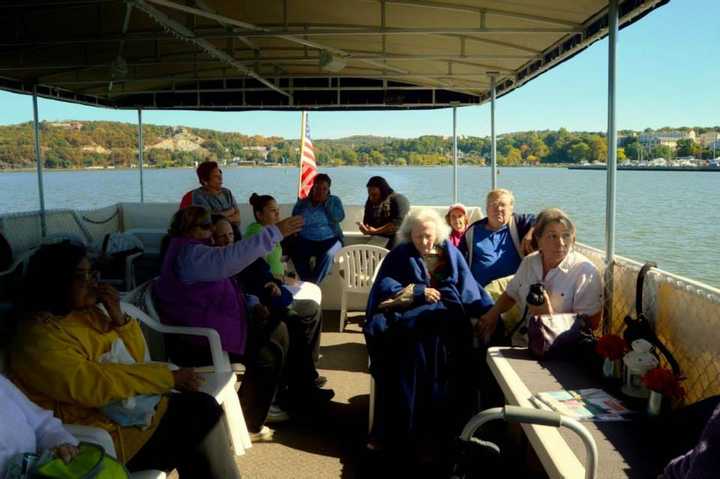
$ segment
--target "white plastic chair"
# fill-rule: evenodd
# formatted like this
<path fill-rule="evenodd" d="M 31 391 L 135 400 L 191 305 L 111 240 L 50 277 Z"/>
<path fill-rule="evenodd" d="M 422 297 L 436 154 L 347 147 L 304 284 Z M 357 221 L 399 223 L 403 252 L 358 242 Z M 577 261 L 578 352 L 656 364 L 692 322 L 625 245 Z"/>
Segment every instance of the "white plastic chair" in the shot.
<path fill-rule="evenodd" d="M 215 329 L 198 327 L 191 327 L 171 326 L 163 324 L 137 307 L 126 302 L 121 302 L 121 307 L 124 312 L 140 321 L 153 330 L 165 334 L 179 334 L 205 337 L 208 341 L 211 353 L 213 371 L 201 373 L 205 381 L 201 388 L 203 392 L 212 395 L 223 408 L 225 413 L 224 418 L 230 437 L 233 449 L 236 455 L 243 455 L 252 445 L 239 400 L 235 387 L 237 380 L 228 358 L 227 352 L 223 351 L 219 334 Z"/>
<path fill-rule="evenodd" d="M 136 304 L 142 303 L 145 312 L 153 319 L 162 324 L 153 299 L 152 289 L 155 279 L 148 281 L 129 294 L 134 295 L 134 300 L 127 301 Z M 199 367 L 193 368 L 198 372 L 204 373 L 218 371 L 224 371 L 229 369 L 237 374 L 245 371 L 244 365 L 239 363 L 231 363 L 227 352 L 221 350 L 221 357 L 212 357 L 212 366 L 204 367 Z M 140 297 L 138 298 L 136 292 L 139 292 Z M 211 354 L 214 352 L 211 348 Z"/>
<path fill-rule="evenodd" d="M 380 265 L 389 251 L 382 247 L 364 244 L 343 247 L 337 254 L 334 259 L 335 268 L 339 275 L 342 288 L 341 297 L 340 326 L 340 333 L 344 330 L 347 308 L 347 294 L 369 294 L 371 288 Z"/>

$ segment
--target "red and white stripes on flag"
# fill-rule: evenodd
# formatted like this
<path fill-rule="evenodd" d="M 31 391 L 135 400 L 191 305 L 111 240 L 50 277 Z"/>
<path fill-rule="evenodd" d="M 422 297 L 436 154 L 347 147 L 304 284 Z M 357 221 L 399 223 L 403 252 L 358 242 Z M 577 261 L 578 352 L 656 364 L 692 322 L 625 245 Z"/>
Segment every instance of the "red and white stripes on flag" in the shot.
<path fill-rule="evenodd" d="M 314 179 L 317 174 L 317 169 L 313 143 L 311 139 L 309 123 L 307 117 L 307 112 L 302 112 L 302 131 L 301 140 L 300 163 L 298 198 L 303 199 L 307 197 L 312 186 Z"/>

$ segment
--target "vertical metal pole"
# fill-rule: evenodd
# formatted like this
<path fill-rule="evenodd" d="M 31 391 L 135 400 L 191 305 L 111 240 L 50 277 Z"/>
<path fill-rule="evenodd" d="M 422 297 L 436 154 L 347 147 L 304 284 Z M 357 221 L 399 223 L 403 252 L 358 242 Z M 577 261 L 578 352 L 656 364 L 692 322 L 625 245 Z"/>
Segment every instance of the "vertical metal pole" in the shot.
<path fill-rule="evenodd" d="M 609 333 L 612 322 L 612 316 L 614 280 L 615 232 L 616 204 L 617 139 L 616 112 L 616 54 L 618 23 L 618 0 L 609 0 L 608 17 L 608 34 L 609 44 L 608 49 L 609 53 L 608 60 L 608 131 L 607 136 L 608 142 L 607 180 L 606 203 L 606 239 L 605 304 L 603 326 L 604 333 Z"/>
<path fill-rule="evenodd" d="M 457 107 L 453 106 L 453 203 L 458 203 L 458 162 L 457 139 Z"/>
<path fill-rule="evenodd" d="M 143 176 L 144 156 L 144 146 L 143 131 L 142 114 L 142 110 L 138 108 L 138 160 L 139 168 L 140 190 L 140 199 L 141 203 L 144 203 L 144 180 Z"/>
<path fill-rule="evenodd" d="M 40 205 L 41 235 L 44 238 L 47 234 L 47 229 L 45 205 L 44 193 L 43 170 L 43 165 L 41 157 L 39 121 L 38 116 L 37 89 L 36 85 L 33 89 L 33 115 L 34 137 L 34 144 L 36 161 L 36 165 Z"/>
<path fill-rule="evenodd" d="M 302 158 L 304 146 L 305 144 L 306 130 L 307 112 L 303 111 L 301 113 L 301 132 L 299 154 L 299 161 L 298 166 L 299 170 L 298 175 L 298 197 L 299 199 L 302 186 L 302 164 L 303 160 Z"/>
<path fill-rule="evenodd" d="M 496 79 L 495 75 L 490 75 L 491 85 L 491 189 L 493 190 L 497 188 L 497 170 L 496 147 L 495 118 L 496 85 Z"/>

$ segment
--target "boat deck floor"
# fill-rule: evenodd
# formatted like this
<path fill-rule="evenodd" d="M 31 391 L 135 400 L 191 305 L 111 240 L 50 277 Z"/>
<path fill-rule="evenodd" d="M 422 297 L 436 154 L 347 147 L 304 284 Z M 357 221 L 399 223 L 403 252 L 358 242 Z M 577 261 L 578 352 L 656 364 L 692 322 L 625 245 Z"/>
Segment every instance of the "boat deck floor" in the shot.
<path fill-rule="evenodd" d="M 379 479 L 401 477 L 444 479 L 450 476 L 450 459 L 445 455 L 428 462 L 418 463 L 404 456 L 370 453 L 366 450 L 370 382 L 367 351 L 361 327 L 365 317 L 359 313 L 348 318 L 344 332 L 339 332 L 339 313 L 335 311 L 324 311 L 319 367 L 320 374 L 329 378 L 326 387 L 335 390 L 335 396 L 326 411 L 311 418 L 293 418 L 288 422 L 270 425 L 275 431 L 273 441 L 256 443 L 244 455 L 236 458 L 243 479 L 291 479 L 360 478 Z M 546 475 L 537 467 L 526 469 L 525 447 L 518 449 L 519 457 L 514 462 L 513 472 L 502 476 L 546 479 Z"/>
<path fill-rule="evenodd" d="M 339 333 L 339 315 L 337 311 L 325 311 L 318 369 L 320 374 L 328 378 L 327 388 L 335 390 L 335 396 L 326 411 L 311 418 L 293 419 L 285 423 L 270 425 L 275 431 L 273 441 L 257 443 L 244 455 L 236 458 L 243 478 L 256 479 L 293 478 L 353 478 L 366 476 L 359 470 L 363 468 L 365 442 L 367 437 L 370 378 L 367 366 L 368 358 L 360 323 L 364 316 L 351 316 L 343 333 Z"/>

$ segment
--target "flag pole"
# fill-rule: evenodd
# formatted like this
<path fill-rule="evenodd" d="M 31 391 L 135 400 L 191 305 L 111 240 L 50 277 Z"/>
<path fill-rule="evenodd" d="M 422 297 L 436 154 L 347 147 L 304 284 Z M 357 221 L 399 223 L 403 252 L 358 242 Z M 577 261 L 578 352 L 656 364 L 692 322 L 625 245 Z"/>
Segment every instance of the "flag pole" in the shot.
<path fill-rule="evenodd" d="M 306 118 L 307 112 L 302 110 L 301 115 L 301 135 L 300 140 L 299 159 L 298 168 L 299 166 L 298 181 L 297 196 L 299 199 L 302 186 L 302 159 L 306 136 Z"/>

